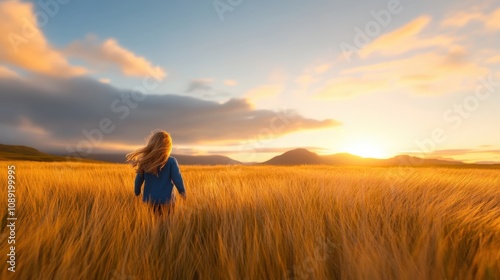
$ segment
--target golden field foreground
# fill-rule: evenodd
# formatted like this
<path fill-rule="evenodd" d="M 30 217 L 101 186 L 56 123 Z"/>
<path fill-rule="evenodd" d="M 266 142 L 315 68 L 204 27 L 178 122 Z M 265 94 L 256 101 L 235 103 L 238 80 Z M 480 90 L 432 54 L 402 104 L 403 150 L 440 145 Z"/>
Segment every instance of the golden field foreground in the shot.
<path fill-rule="evenodd" d="M 0 205 L 2 221 L 0 250 L 2 257 L 0 279 L 314 279 L 500 279 L 500 169 L 340 167 L 312 166 L 281 167 L 261 166 L 231 166 L 199 167 L 181 166 L 188 194 L 187 201 L 178 200 L 175 213 L 166 219 L 156 219 L 133 193 L 134 172 L 129 166 L 118 164 L 13 162 L 16 166 L 16 273 L 7 271 L 6 259 L 8 251 L 6 222 L 7 196 L 7 166 L 13 163 L 2 162 L 1 191 Z"/>

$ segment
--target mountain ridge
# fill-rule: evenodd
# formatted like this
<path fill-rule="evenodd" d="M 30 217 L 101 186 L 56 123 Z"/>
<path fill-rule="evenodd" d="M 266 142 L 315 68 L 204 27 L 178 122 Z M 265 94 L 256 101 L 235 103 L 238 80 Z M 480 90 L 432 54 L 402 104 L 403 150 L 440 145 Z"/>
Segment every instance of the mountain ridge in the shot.
<path fill-rule="evenodd" d="M 480 164 L 471 164 L 453 160 L 431 159 L 421 158 L 408 155 L 398 155 L 394 157 L 385 159 L 365 158 L 347 153 L 340 153 L 321 156 L 307 150 L 300 148 L 288 151 L 280 155 L 274 157 L 264 162 L 260 163 L 260 165 L 309 165 L 307 164 L 324 165 L 351 166 L 461 166 L 465 167 L 470 166 L 483 166 Z M 500 164 L 491 164 L 490 167 L 500 167 Z"/>
<path fill-rule="evenodd" d="M 0 144 L 0 161 L 13 160 L 41 161 L 42 162 L 54 162 L 73 161 L 96 162 L 90 159 L 74 158 L 58 155 L 54 155 L 45 153 L 38 150 L 32 147 L 21 145 L 12 145 Z"/>
<path fill-rule="evenodd" d="M 433 159 L 429 159 L 406 155 L 398 155 L 394 157 L 385 159 L 367 158 L 347 153 L 341 153 L 326 155 L 319 155 L 304 148 L 297 148 L 283 153 L 263 162 L 250 164 L 241 162 L 222 155 L 190 155 L 172 154 L 178 161 L 182 165 L 239 165 L 243 164 L 252 165 L 321 165 L 344 166 L 446 166 L 469 167 L 491 167 L 495 168 L 500 167 L 500 164 L 495 162 L 475 163 L 471 164 L 453 160 Z M 11 160 L 50 161 L 73 161 L 98 162 L 125 163 L 125 153 L 112 153 L 108 154 L 102 153 L 97 153 L 91 154 L 85 157 L 81 157 L 74 155 L 54 155 L 42 152 L 32 147 L 19 145 L 10 145 L 0 144 L 0 161 Z"/>
<path fill-rule="evenodd" d="M 199 156 L 191 155 L 171 154 L 180 164 L 185 165 L 226 165 L 243 164 L 240 162 L 225 156 L 219 155 L 197 155 Z M 126 154 L 124 153 L 107 154 L 101 153 L 100 154 L 96 153 L 97 154 L 91 154 L 85 157 L 90 159 L 97 160 L 106 162 L 121 163 L 126 163 Z"/>

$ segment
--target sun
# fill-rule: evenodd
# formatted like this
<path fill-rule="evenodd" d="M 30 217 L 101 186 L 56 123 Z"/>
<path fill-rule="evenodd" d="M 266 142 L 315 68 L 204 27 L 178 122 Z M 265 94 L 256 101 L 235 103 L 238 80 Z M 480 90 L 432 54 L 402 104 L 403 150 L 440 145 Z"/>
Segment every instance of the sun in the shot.
<path fill-rule="evenodd" d="M 356 155 L 367 158 L 384 158 L 388 155 L 383 147 L 383 146 L 375 142 L 371 141 L 361 141 L 359 142 L 351 143 L 346 146 L 343 150 L 348 153 Z"/>

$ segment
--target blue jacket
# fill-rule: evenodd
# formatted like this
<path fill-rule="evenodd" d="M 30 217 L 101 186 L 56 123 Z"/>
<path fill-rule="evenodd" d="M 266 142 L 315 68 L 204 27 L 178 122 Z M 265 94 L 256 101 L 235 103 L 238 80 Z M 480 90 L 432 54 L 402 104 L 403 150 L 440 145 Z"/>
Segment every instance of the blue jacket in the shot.
<path fill-rule="evenodd" d="M 141 187 L 144 181 L 144 186 L 143 201 L 146 202 L 164 204 L 172 202 L 175 202 L 175 196 L 173 193 L 173 183 L 174 183 L 179 193 L 185 196 L 186 193 L 183 181 L 177 160 L 173 157 L 169 157 L 163 168 L 159 171 L 158 176 L 150 173 L 137 173 L 135 180 L 135 195 L 138 196 L 141 194 Z"/>

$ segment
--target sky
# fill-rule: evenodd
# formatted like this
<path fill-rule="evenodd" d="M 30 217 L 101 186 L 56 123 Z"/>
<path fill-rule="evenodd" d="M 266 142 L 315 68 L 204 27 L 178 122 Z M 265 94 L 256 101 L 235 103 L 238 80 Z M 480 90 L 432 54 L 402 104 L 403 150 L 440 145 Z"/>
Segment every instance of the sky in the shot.
<path fill-rule="evenodd" d="M 65 0 L 17 1 L 0 1 L 0 122 L 0 143 L 31 146 L 46 152 L 62 154 L 75 152 L 79 154 L 129 152 L 144 145 L 152 130 L 164 129 L 172 135 L 175 154 L 225 155 L 244 162 L 262 161 L 294 148 L 306 148 L 319 154 L 350 153 L 366 157 L 386 158 L 401 154 L 475 162 L 500 162 L 500 3 L 496 1 L 413 1 L 409 0 L 305 1 L 218 0 L 214 1 L 99 1 Z"/>

